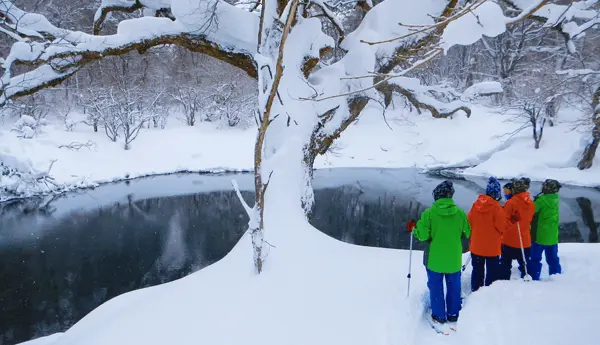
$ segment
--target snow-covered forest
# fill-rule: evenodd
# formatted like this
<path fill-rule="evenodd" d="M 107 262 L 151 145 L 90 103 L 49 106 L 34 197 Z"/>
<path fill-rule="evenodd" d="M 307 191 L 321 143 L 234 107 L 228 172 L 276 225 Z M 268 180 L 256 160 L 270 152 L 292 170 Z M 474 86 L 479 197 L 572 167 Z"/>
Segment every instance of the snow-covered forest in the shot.
<path fill-rule="evenodd" d="M 77 122 L 93 127 L 95 131 L 108 127 L 107 134 L 112 140 L 121 112 L 134 118 L 131 122 L 157 127 L 164 126 L 165 117 L 177 109 L 186 124 L 192 126 L 199 122 L 220 122 L 230 127 L 255 125 L 256 89 L 253 72 L 196 51 L 190 42 L 163 44 L 151 42 L 144 47 L 128 47 L 106 54 L 111 58 L 90 57 L 88 61 L 75 63 L 79 70 L 70 78 L 53 79 L 52 85 L 39 85 L 20 92 L 14 82 L 4 95 L 4 101 L 11 99 L 3 108 L 4 115 L 13 116 L 29 115 L 38 122 L 50 114 L 62 119 L 67 130 Z M 453 45 L 442 54 L 436 52 L 423 63 L 402 74 L 417 79 L 429 88 L 427 92 L 440 101 L 469 100 L 479 92 L 494 94 L 490 99 L 491 105 L 517 109 L 539 127 L 544 119 L 551 126 L 561 108 L 576 108 L 588 116 L 581 119 L 581 126 L 592 126 L 594 94 L 597 88 L 598 50 L 600 46 L 595 24 L 597 20 L 593 3 L 577 2 L 585 5 L 572 5 L 570 0 L 549 2 L 569 6 L 564 8 L 548 5 L 543 9 L 554 17 L 544 16 L 542 11 L 507 26 L 505 32 L 492 37 L 484 37 L 470 45 Z M 105 1 L 103 12 L 100 0 L 85 0 L 77 2 L 69 0 L 3 1 L 8 13 L 16 5 L 23 11 L 42 14 L 58 28 L 105 35 L 116 33 L 119 22 L 149 14 L 157 5 L 160 9 L 155 15 L 175 19 L 170 9 L 161 2 L 141 1 Z M 373 4 L 360 1 L 332 1 L 307 5 L 309 15 L 320 18 L 324 31 L 338 41 L 358 28 L 363 18 Z M 15 35 L 9 32 L 19 31 L 19 19 L 7 16 L 3 23 L 9 31 L 1 36 L 3 56 L 7 56 L 13 46 Z M 373 99 L 385 106 L 400 107 L 411 106 L 431 112 L 426 106 L 420 105 L 407 94 L 397 93 L 390 99 Z M 340 60 L 347 53 L 343 46 L 336 45 L 323 54 L 319 64 L 328 65 Z M 517 15 L 528 1 L 499 1 L 506 16 Z M 10 64 L 16 75 L 27 70 L 30 57 L 21 62 L 19 58 Z M 252 3 L 231 1 L 237 8 L 252 9 Z M 479 7 L 479 1 L 458 1 L 464 6 Z M 136 103 L 136 111 L 121 108 L 127 103 Z M 85 119 L 71 119 L 76 111 L 85 114 Z M 589 159 L 580 166 L 585 168 L 592 163 Z M 495 85 L 491 81 L 500 83 L 503 92 Z M 48 61 L 50 57 L 39 56 L 40 60 Z M 433 116 L 445 116 L 434 110 Z M 413 58 L 423 57 L 415 53 Z M 472 86 L 482 82 L 479 88 Z"/>

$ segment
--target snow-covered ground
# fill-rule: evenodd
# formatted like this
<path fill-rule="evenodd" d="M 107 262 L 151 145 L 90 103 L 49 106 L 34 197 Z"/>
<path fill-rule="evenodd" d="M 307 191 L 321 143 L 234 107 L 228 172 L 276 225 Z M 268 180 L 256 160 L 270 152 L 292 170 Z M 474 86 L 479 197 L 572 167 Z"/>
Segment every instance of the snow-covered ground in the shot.
<path fill-rule="evenodd" d="M 527 283 L 520 280 L 500 282 L 467 297 L 458 326 L 458 332 L 446 337 L 434 334 L 424 319 L 427 302 L 427 292 L 421 252 L 413 253 L 412 285 L 408 299 L 406 275 L 409 257 L 408 251 L 364 247 L 343 243 L 325 235 L 305 222 L 299 200 L 300 186 L 289 185 L 289 175 L 301 171 L 292 167 L 284 173 L 273 175 L 266 199 L 268 206 L 265 214 L 266 238 L 271 244 L 262 275 L 255 275 L 251 264 L 252 252 L 249 236 L 245 236 L 224 259 L 200 271 L 173 282 L 124 294 L 109 301 L 92 312 L 65 333 L 32 342 L 27 345 L 97 345 L 221 344 L 275 345 L 388 344 L 400 345 L 437 344 L 477 345 L 482 344 L 533 344 L 560 345 L 568 343 L 591 344 L 596 337 L 597 307 L 600 303 L 600 279 L 597 274 L 600 269 L 600 244 L 561 244 L 560 252 L 565 275 L 548 280 Z M 468 270 L 463 279 L 463 288 L 468 289 Z"/>
<path fill-rule="evenodd" d="M 600 157 L 596 157 L 594 166 L 584 172 L 574 167 L 583 148 L 582 142 L 586 137 L 581 132 L 572 130 L 572 114 L 562 115 L 566 119 L 555 127 L 546 127 L 540 149 L 535 151 L 529 129 L 511 137 L 501 135 L 511 132 L 521 124 L 511 121 L 512 116 L 480 106 L 475 107 L 471 119 L 459 114 L 452 119 L 434 119 L 428 114 L 418 115 L 405 110 L 387 111 L 385 122 L 380 110 L 371 107 L 357 123 L 349 128 L 334 145 L 332 152 L 317 159 L 316 167 L 379 167 L 398 168 L 407 167 L 428 168 L 478 165 L 465 170 L 465 174 L 481 176 L 490 174 L 505 178 L 526 175 L 535 180 L 555 178 L 565 183 L 587 186 L 600 186 Z M 128 178 L 179 171 L 228 171 L 252 170 L 255 129 L 217 129 L 213 124 L 201 123 L 195 127 L 187 127 L 173 118 L 166 129 L 144 129 L 132 144 L 132 150 L 125 151 L 121 142 L 111 142 L 102 131 L 94 133 L 88 125 L 80 124 L 70 133 L 58 122 L 50 122 L 32 139 L 20 139 L 17 132 L 10 131 L 12 124 L 9 118 L 0 130 L 0 155 L 5 163 L 18 166 L 21 171 L 29 167 L 42 172 L 55 160 L 50 173 L 57 183 L 68 185 L 85 186 Z M 76 143 L 83 144 L 90 142 L 91 146 L 74 149 L 59 146 Z M 3 186 L 15 183 L 4 176 L 0 181 Z"/>

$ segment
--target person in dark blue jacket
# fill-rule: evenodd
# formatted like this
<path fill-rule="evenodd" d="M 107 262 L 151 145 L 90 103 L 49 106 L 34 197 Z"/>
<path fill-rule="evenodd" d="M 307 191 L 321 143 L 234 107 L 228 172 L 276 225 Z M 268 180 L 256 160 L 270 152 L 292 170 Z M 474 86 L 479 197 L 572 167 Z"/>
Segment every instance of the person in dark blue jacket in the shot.
<path fill-rule="evenodd" d="M 512 192 L 512 182 L 508 182 L 503 186 L 503 190 L 504 196 L 507 202 L 510 198 L 511 198 L 513 193 Z"/>

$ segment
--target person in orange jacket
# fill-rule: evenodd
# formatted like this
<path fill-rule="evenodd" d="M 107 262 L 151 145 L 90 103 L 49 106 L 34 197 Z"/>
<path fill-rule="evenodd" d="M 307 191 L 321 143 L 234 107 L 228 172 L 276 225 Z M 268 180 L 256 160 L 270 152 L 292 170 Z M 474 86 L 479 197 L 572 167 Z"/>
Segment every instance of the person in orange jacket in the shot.
<path fill-rule="evenodd" d="M 471 277 L 471 290 L 474 292 L 484 285 L 488 286 L 499 279 L 499 274 L 502 234 L 505 228 L 506 218 L 504 211 L 499 202 L 502 198 L 501 186 L 498 180 L 494 177 L 490 177 L 486 189 L 486 194 L 480 195 L 473 205 L 468 215 L 468 219 L 472 230 L 471 236 L 470 247 L 473 271 Z"/>
<path fill-rule="evenodd" d="M 512 196 L 506 203 L 504 207 L 507 223 L 502 238 L 502 252 L 500 262 L 500 279 L 509 280 L 511 275 L 512 265 L 513 260 L 517 260 L 519 265 L 519 269 L 522 279 L 526 274 L 526 269 L 530 271 L 529 266 L 530 258 L 531 238 L 530 225 L 535 213 L 535 206 L 528 190 L 530 183 L 529 178 L 522 178 L 512 182 Z M 521 244 L 525 255 L 525 260 L 521 249 Z M 521 236 L 519 238 L 519 229 Z"/>

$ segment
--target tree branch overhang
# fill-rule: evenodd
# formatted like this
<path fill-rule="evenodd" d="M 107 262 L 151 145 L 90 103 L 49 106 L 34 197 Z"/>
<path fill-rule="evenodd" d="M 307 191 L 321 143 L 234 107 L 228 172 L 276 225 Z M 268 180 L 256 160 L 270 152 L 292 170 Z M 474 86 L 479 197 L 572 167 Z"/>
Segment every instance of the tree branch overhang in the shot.
<path fill-rule="evenodd" d="M 185 48 L 191 51 L 211 56 L 243 70 L 251 77 L 257 79 L 257 74 L 256 65 L 249 54 L 238 53 L 227 51 L 216 44 L 207 40 L 202 36 L 186 34 L 180 34 L 176 35 L 167 35 L 132 43 L 115 48 L 110 48 L 100 51 L 91 51 L 60 53 L 52 55 L 47 59 L 32 62 L 26 61 L 15 61 L 15 65 L 24 65 L 34 67 L 46 64 L 52 65 L 52 61 L 61 61 L 53 69 L 58 73 L 62 75 L 55 79 L 39 85 L 29 88 L 25 88 L 21 91 L 8 95 L 7 98 L 15 98 L 30 95 L 43 89 L 58 85 L 71 76 L 79 69 L 88 64 L 102 59 L 108 56 L 117 56 L 126 54 L 133 51 L 136 51 L 142 54 L 153 47 L 165 45 L 177 45 Z"/>

